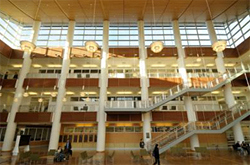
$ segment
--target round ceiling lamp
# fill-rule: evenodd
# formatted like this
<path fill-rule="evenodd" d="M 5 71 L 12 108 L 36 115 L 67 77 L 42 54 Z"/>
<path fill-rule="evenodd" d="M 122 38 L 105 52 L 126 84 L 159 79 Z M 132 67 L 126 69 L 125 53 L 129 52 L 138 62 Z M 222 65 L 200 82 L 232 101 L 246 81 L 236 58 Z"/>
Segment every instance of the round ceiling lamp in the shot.
<path fill-rule="evenodd" d="M 155 41 L 157 42 L 153 42 L 150 46 L 152 52 L 157 53 L 161 52 L 163 48 L 163 42 L 159 41 Z"/>
<path fill-rule="evenodd" d="M 62 101 L 65 102 L 68 100 L 64 97 Z"/>
<path fill-rule="evenodd" d="M 85 92 L 81 92 L 80 95 L 82 97 L 86 96 L 85 95 Z"/>
<path fill-rule="evenodd" d="M 216 52 L 223 52 L 221 51 L 225 50 L 227 42 L 226 44 L 226 41 L 219 41 L 215 42 L 212 46 L 213 50 Z"/>
<path fill-rule="evenodd" d="M 97 51 L 99 46 L 98 45 L 95 41 L 87 41 L 85 44 L 85 46 L 87 50 L 88 51 L 93 53 Z"/>
<path fill-rule="evenodd" d="M 25 92 L 23 95 L 23 97 L 28 97 L 29 96 L 28 92 Z"/>
<path fill-rule="evenodd" d="M 32 52 L 36 47 L 36 45 L 31 42 L 27 41 L 23 40 L 25 41 L 20 41 L 20 45 L 21 49 L 25 51 Z"/>
<path fill-rule="evenodd" d="M 52 97 L 56 97 L 57 93 L 56 92 L 52 92 L 51 95 Z"/>
<path fill-rule="evenodd" d="M 38 101 L 39 103 L 43 102 L 43 98 L 39 98 Z"/>

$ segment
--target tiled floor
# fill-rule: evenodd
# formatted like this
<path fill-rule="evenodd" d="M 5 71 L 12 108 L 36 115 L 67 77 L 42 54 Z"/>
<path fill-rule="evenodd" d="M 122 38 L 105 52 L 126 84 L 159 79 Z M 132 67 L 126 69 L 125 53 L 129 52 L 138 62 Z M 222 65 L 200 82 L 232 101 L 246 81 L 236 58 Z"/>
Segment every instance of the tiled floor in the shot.
<path fill-rule="evenodd" d="M 244 156 L 239 155 L 235 152 L 223 150 L 216 151 L 214 150 L 210 150 L 210 156 L 204 157 L 199 157 L 195 154 L 196 155 L 187 156 L 183 157 L 171 156 L 171 154 L 167 154 L 166 158 L 161 159 L 161 164 L 172 165 L 250 165 L 250 155 Z M 61 162 L 55 163 L 51 163 L 44 159 L 40 162 L 34 162 L 29 164 L 43 164 L 66 165 L 75 165 L 84 164 L 88 165 L 93 164 L 99 165 L 103 164 L 108 165 L 128 165 L 132 164 L 149 165 L 153 164 L 153 159 L 142 159 L 136 162 L 132 161 L 130 153 L 130 150 L 116 150 L 113 161 L 106 161 L 108 160 L 103 161 L 99 158 L 102 158 L 104 154 L 96 154 L 95 151 L 88 151 L 88 154 L 94 156 L 93 160 L 89 160 L 88 162 L 81 162 L 79 158 L 80 151 L 74 151 L 72 156 L 69 160 Z M 0 165 L 6 165 L 25 164 L 23 163 L 18 163 L 18 157 L 11 156 L 10 153 L 3 153 L 0 157 Z M 42 156 L 46 155 L 46 148 L 32 148 L 30 152 L 36 153 Z M 133 152 L 138 155 L 139 151 L 134 150 Z M 106 151 L 111 153 L 112 151 Z M 1 162 L 6 161 L 8 162 Z"/>

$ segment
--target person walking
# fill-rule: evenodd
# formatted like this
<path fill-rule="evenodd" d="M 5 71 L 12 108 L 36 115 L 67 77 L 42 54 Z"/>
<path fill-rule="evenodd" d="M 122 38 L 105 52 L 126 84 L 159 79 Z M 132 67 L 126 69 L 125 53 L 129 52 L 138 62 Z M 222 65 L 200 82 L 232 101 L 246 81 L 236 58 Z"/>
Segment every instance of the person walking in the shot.
<path fill-rule="evenodd" d="M 152 153 L 153 157 L 154 155 L 155 161 L 153 165 L 156 165 L 158 162 L 158 165 L 160 165 L 160 157 L 158 144 L 156 144 L 154 150 L 153 151 L 153 155 Z"/>
<path fill-rule="evenodd" d="M 139 145 L 141 149 L 144 149 L 145 144 L 143 140 L 141 138 Z"/>

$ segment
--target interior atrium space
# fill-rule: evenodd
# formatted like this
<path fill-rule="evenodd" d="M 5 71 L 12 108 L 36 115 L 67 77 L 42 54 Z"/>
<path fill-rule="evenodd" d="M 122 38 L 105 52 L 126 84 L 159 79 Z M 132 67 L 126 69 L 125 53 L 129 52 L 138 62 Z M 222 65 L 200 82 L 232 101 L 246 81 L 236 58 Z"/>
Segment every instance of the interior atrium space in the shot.
<path fill-rule="evenodd" d="M 116 165 L 143 164 L 222 164 L 250 164 L 250 4 L 250 0 L 54 0 L 0 0 L 0 164 L 112 164 Z"/>

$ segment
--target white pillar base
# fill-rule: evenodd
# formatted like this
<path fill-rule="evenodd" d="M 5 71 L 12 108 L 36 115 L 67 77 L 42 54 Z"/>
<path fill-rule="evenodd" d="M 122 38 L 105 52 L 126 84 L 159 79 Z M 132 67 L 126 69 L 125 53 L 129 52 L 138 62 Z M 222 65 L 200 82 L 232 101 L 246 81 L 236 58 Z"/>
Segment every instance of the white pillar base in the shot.
<path fill-rule="evenodd" d="M 151 148 L 151 142 L 150 144 L 151 140 L 151 112 L 146 112 L 148 113 L 144 113 L 143 116 L 143 138 L 145 145 L 145 149 L 149 151 Z"/>
<path fill-rule="evenodd" d="M 233 127 L 234 138 L 235 144 L 238 140 L 241 144 L 243 140 L 244 142 L 244 137 L 242 129 L 240 122 L 238 123 L 237 124 L 233 126 Z"/>
<path fill-rule="evenodd" d="M 190 142 L 191 150 L 195 150 L 195 147 L 200 147 L 199 142 L 198 135 L 194 135 L 190 137 Z"/>
<path fill-rule="evenodd" d="M 19 151 L 19 146 L 21 135 L 17 135 L 16 142 L 15 141 L 15 146 L 12 152 L 13 155 L 18 155 Z"/>
<path fill-rule="evenodd" d="M 24 152 L 29 152 L 30 150 L 30 146 L 28 145 L 26 145 L 24 149 Z"/>

